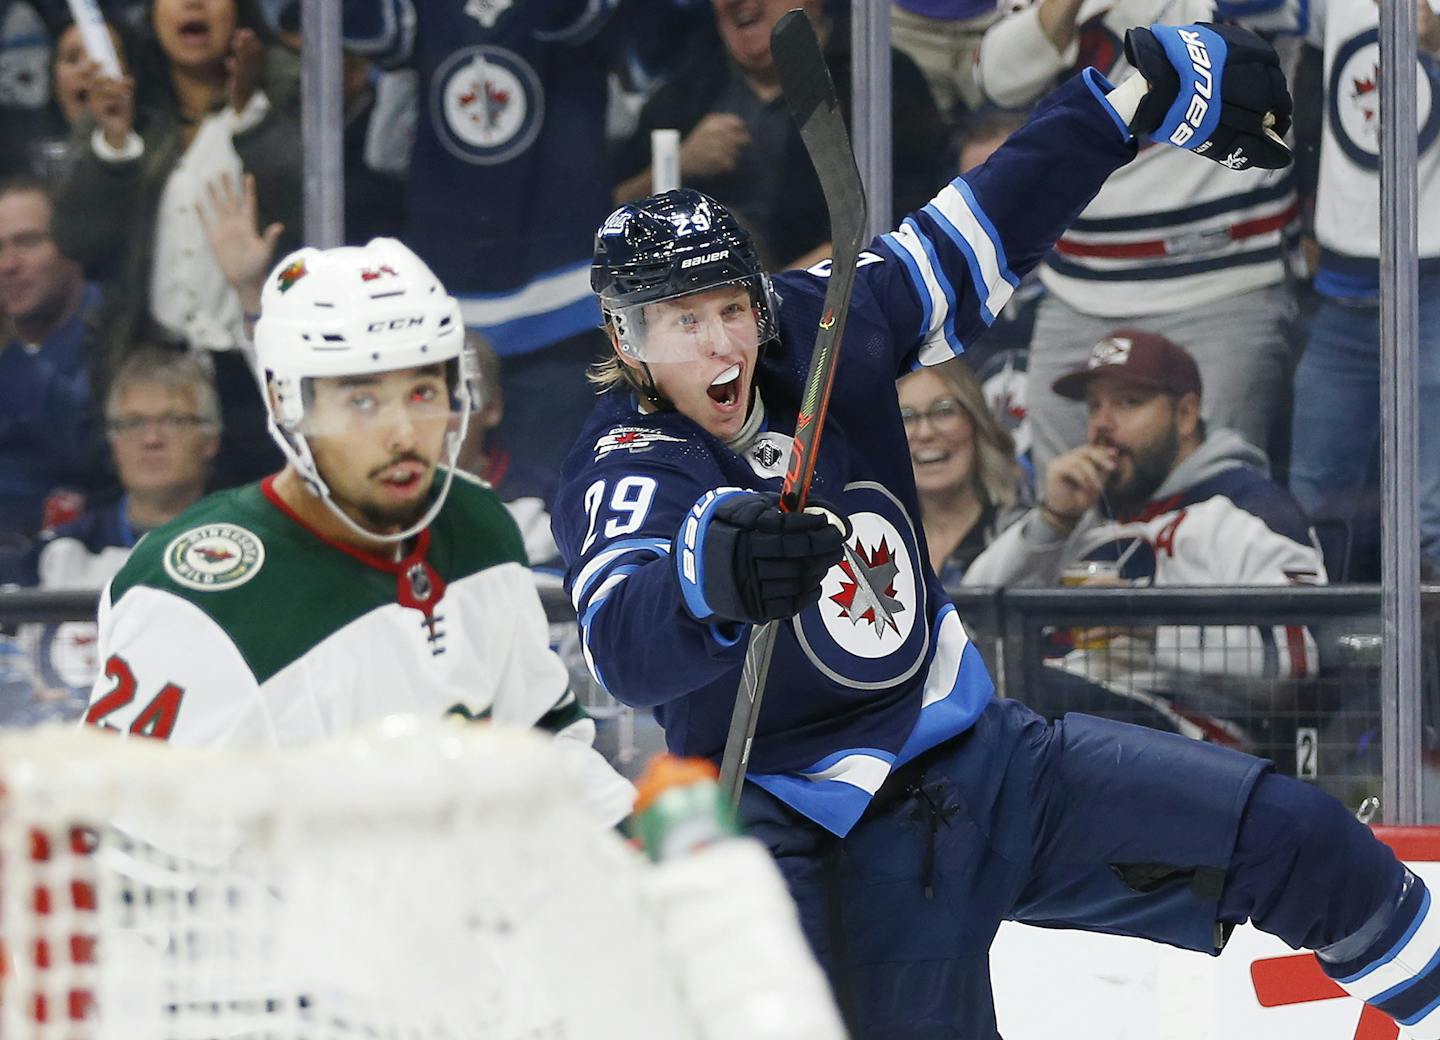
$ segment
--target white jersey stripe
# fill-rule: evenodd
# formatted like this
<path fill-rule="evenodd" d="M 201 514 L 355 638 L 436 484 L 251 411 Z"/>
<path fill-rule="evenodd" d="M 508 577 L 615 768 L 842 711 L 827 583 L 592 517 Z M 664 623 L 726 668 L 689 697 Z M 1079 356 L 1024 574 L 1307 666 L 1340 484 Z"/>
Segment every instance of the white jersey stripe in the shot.
<path fill-rule="evenodd" d="M 922 234 L 913 219 L 907 217 L 899 229 L 885 236 L 890 245 L 909 259 L 912 273 L 918 273 L 920 279 L 917 290 L 927 296 L 930 302 L 929 327 L 922 332 L 922 339 L 933 342 L 937 338 L 936 334 L 943 329 L 951 306 L 921 239 Z"/>
<path fill-rule="evenodd" d="M 1414 979 L 1440 950 L 1440 913 L 1427 893 L 1423 915 L 1416 928 L 1387 959 L 1361 975 L 1341 983 L 1343 989 L 1362 1000 L 1369 1001 L 1391 989 Z"/>
<path fill-rule="evenodd" d="M 1014 286 L 1003 274 L 1003 253 L 982 225 L 963 194 L 952 184 L 944 188 L 926 208 L 939 226 L 970 259 L 980 275 L 974 290 L 982 300 L 981 312 L 987 324 L 991 323 L 1013 293 Z"/>
<path fill-rule="evenodd" d="M 963 653 L 970 641 L 956 610 L 951 606 L 943 609 L 937 629 L 935 644 L 936 650 L 924 684 L 922 698 L 922 709 L 951 695 L 958 683 Z"/>
<path fill-rule="evenodd" d="M 572 596 L 572 605 L 579 614 L 583 612 L 582 604 L 592 581 L 598 578 L 602 570 L 620 557 L 633 552 L 651 550 L 657 556 L 670 554 L 670 542 L 651 539 L 637 539 L 616 544 L 597 554 L 581 569 L 574 582 Z"/>
<path fill-rule="evenodd" d="M 875 756 L 856 753 L 845 756 L 823 770 L 801 773 L 806 779 L 814 782 L 833 781 L 845 783 L 863 790 L 873 797 L 891 773 L 891 763 Z"/>

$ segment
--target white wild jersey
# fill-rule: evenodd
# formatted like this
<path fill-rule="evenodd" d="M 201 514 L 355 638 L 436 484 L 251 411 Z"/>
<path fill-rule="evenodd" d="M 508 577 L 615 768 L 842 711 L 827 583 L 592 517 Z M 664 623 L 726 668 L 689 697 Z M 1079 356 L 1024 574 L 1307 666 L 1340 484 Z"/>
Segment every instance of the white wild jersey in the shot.
<path fill-rule="evenodd" d="M 634 791 L 590 748 L 595 728 L 568 689 L 568 672 L 549 647 L 547 624 L 514 523 L 490 488 L 457 478 L 443 509 L 402 560 L 390 562 L 326 539 L 301 522 L 274 493 L 271 480 L 211 496 L 142 540 L 101 598 L 99 644 L 102 667 L 85 720 L 91 724 L 195 747 L 280 747 L 312 743 L 397 713 L 435 718 L 447 713 L 554 732 L 581 765 L 591 803 L 613 824 L 628 813 Z"/>

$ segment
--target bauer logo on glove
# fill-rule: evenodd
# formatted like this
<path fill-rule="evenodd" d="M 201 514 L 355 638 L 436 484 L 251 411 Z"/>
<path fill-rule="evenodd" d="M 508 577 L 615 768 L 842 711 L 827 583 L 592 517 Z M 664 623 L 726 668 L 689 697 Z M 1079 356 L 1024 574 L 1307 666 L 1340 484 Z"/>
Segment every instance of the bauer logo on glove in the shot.
<path fill-rule="evenodd" d="M 696 620 L 707 623 L 717 620 L 752 623 L 789 618 L 819 600 L 821 583 L 826 573 L 840 562 L 850 529 L 846 521 L 822 505 L 814 504 L 802 512 L 781 512 L 777 493 L 753 492 L 735 488 L 722 488 L 706 493 L 697 501 L 674 538 L 674 557 L 685 607 Z"/>
<path fill-rule="evenodd" d="M 1129 128 L 1154 140 L 1192 151 L 1231 169 L 1280 169 L 1291 163 L 1291 152 L 1282 139 L 1291 124 L 1292 102 L 1274 49 L 1253 32 L 1234 26 L 1199 23 L 1176 27 L 1159 25 L 1127 31 L 1125 43 L 1127 58 L 1146 80 L 1150 88 L 1137 108 Z"/>

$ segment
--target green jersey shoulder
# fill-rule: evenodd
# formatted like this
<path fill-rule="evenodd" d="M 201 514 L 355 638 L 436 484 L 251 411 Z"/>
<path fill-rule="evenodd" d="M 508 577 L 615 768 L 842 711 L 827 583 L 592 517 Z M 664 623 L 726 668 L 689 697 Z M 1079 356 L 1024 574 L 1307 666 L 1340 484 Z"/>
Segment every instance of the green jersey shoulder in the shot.
<path fill-rule="evenodd" d="M 364 554 L 328 540 L 287 514 L 266 482 L 212 494 L 142 539 L 108 588 L 108 604 L 114 609 L 134 590 L 144 588 L 175 596 L 199 609 L 227 634 L 260 682 L 324 638 L 366 614 L 396 601 L 397 576 L 365 562 Z M 527 564 L 521 535 L 504 504 L 486 483 L 457 472 L 444 506 L 430 526 L 425 560 L 447 585 L 501 564 Z"/>

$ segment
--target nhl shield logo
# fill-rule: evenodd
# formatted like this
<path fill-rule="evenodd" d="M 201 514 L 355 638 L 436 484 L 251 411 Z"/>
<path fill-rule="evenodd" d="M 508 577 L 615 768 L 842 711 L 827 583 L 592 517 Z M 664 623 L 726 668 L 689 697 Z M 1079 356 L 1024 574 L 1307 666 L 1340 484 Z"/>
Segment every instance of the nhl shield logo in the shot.
<path fill-rule="evenodd" d="M 263 565 L 265 556 L 263 543 L 251 532 L 234 524 L 218 523 L 190 529 L 172 540 L 164 552 L 163 565 L 167 574 L 180 585 L 200 591 L 216 591 L 241 585 L 253 578 Z"/>
<path fill-rule="evenodd" d="M 780 449 L 769 440 L 758 443 L 753 450 L 753 456 L 758 464 L 767 469 L 775 467 L 782 457 Z"/>
<path fill-rule="evenodd" d="M 538 137 L 544 114 L 544 95 L 540 80 L 532 68 L 518 55 L 499 47 L 484 45 L 463 49 L 450 56 L 434 73 L 431 92 L 432 122 L 445 149 L 463 161 L 480 165 L 492 165 L 506 162 L 525 151 Z"/>
<path fill-rule="evenodd" d="M 758 476 L 767 479 L 785 476 L 785 469 L 792 447 L 792 438 L 779 434 L 764 434 L 745 453 L 752 469 Z"/>

